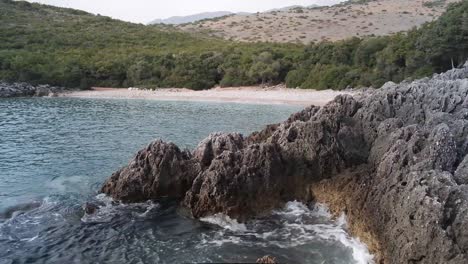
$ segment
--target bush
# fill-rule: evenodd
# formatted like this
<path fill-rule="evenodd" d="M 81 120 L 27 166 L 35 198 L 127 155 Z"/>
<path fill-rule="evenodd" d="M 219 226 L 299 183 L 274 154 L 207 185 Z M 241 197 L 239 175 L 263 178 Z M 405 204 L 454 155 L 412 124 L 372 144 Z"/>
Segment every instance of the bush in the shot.
<path fill-rule="evenodd" d="M 309 73 L 308 73 L 307 69 L 303 68 L 298 69 L 294 70 L 293 70 L 288 73 L 286 79 L 286 86 L 290 88 L 294 88 L 301 87 Z"/>
<path fill-rule="evenodd" d="M 305 81 L 301 86 L 301 88 L 322 90 L 327 89 L 343 89 L 347 86 L 351 84 L 351 80 L 347 74 L 350 70 L 350 67 L 345 65 L 337 65 L 339 66 L 331 65 L 324 65 L 318 64 L 313 68 L 308 77 Z"/>

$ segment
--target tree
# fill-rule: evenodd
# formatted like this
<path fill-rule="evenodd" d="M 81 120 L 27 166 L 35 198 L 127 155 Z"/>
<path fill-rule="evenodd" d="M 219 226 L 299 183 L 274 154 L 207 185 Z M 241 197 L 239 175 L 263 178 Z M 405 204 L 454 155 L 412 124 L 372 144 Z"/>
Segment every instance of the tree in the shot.
<path fill-rule="evenodd" d="M 152 71 L 151 66 L 146 60 L 140 59 L 128 68 L 127 75 L 127 80 L 128 84 L 133 86 L 144 83 L 143 82 L 143 81 L 152 77 Z"/>
<path fill-rule="evenodd" d="M 375 66 L 377 53 L 385 48 L 388 44 L 388 38 L 375 37 L 377 38 L 372 38 L 362 41 L 355 51 L 354 58 L 354 63 L 360 66 L 371 67 Z"/>
<path fill-rule="evenodd" d="M 462 35 L 462 40 L 461 44 L 463 45 L 462 50 L 462 56 L 461 60 L 463 64 L 468 58 L 468 13 L 466 10 L 463 14 L 462 19 L 461 29 Z"/>
<path fill-rule="evenodd" d="M 296 69 L 289 72 L 286 78 L 286 83 L 287 87 L 292 88 L 294 88 L 301 87 L 305 81 L 309 74 L 309 71 L 305 68 L 298 68 L 300 69 Z"/>
<path fill-rule="evenodd" d="M 274 60 L 272 54 L 269 52 L 262 52 L 261 54 L 255 57 L 254 62 L 251 67 L 248 74 L 249 76 L 262 84 L 274 82 L 279 75 L 279 73 L 281 66 L 279 62 Z"/>

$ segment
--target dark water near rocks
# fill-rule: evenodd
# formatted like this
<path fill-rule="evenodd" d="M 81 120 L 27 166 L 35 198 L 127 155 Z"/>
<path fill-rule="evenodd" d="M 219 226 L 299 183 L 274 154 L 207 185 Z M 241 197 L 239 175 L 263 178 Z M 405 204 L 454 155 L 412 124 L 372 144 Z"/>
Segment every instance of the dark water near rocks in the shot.
<path fill-rule="evenodd" d="M 261 129 L 265 124 L 282 121 L 299 107 L 183 102 L 164 102 L 136 100 L 108 100 L 45 98 L 27 99 L 0 99 L 0 263 L 144 263 L 255 262 L 256 258 L 268 254 L 274 255 L 281 261 L 289 263 L 366 263 L 371 258 L 363 245 L 346 234 L 344 220 L 332 221 L 324 208 L 319 205 L 313 208 L 294 202 L 288 203 L 284 209 L 273 212 L 270 217 L 241 224 L 225 216 L 219 215 L 200 220 L 188 219 L 178 212 L 174 203 L 169 201 L 161 204 L 147 203 L 132 205 L 120 205 L 96 193 L 103 181 L 113 172 L 127 163 L 135 152 L 155 138 L 161 138 L 191 148 L 212 131 L 234 131 L 246 133 Z M 103 203 L 96 216 L 85 216 L 80 205 L 89 200 L 96 200 Z"/>

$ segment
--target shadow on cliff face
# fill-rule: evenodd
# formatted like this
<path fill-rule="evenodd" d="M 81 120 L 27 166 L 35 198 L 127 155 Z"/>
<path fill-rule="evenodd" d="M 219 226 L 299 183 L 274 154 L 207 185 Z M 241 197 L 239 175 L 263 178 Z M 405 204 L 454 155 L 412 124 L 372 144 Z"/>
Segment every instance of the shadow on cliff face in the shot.
<path fill-rule="evenodd" d="M 354 97 L 340 96 L 322 108 L 312 106 L 292 116 L 283 123 L 270 126 L 245 138 L 239 134 L 212 134 L 193 151 L 180 150 L 175 144 L 156 141 L 140 152 L 128 166 L 115 173 L 103 186 L 102 192 L 124 202 L 136 202 L 167 197 L 178 199 L 193 217 L 200 217 L 222 213 L 241 220 L 267 213 L 288 201 L 294 200 L 327 202 L 334 212 L 345 211 L 348 215 L 352 231 L 363 239 L 378 255 L 378 261 L 386 263 L 466 263 L 468 259 L 468 155 L 468 64 L 462 69 L 456 69 L 433 77 L 400 84 L 388 83 L 378 90 L 370 91 Z"/>

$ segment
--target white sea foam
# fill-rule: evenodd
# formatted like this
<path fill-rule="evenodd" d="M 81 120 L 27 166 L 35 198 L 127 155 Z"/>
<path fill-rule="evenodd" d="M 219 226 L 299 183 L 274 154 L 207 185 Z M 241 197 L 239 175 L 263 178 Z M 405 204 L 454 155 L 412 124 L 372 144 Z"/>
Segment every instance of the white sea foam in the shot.
<path fill-rule="evenodd" d="M 37 235 L 31 238 L 26 238 L 20 240 L 22 241 L 31 242 L 35 240 L 40 236 Z"/>
<path fill-rule="evenodd" d="M 201 219 L 202 221 L 217 225 L 235 234 L 223 231 L 218 232 L 211 238 L 206 237 L 202 239 L 201 245 L 210 245 L 221 246 L 226 243 L 239 244 L 244 246 L 263 247 L 268 247 L 275 246 L 279 248 L 286 249 L 298 247 L 318 242 L 323 243 L 340 244 L 351 251 L 353 263 L 358 264 L 369 264 L 374 263 L 373 257 L 369 252 L 365 244 L 361 243 L 359 239 L 351 237 L 346 230 L 347 228 L 346 216 L 343 214 L 338 218 L 334 220 L 326 205 L 318 204 L 311 208 L 300 202 L 295 201 L 288 202 L 282 210 L 273 211 L 271 217 L 276 222 L 273 228 L 264 225 L 270 219 L 256 220 L 243 224 L 223 214 L 219 214 Z M 249 236 L 257 238 L 253 240 L 248 239 Z"/>
<path fill-rule="evenodd" d="M 220 247 L 226 243 L 235 244 L 239 244 L 243 242 L 241 238 L 237 236 L 227 235 L 222 231 L 218 231 L 214 237 L 203 236 L 200 243 L 201 246 L 206 245 L 212 246 L 216 246 Z"/>
<path fill-rule="evenodd" d="M 373 256 L 369 251 L 366 245 L 361 242 L 358 238 L 351 237 L 347 232 L 346 227 L 347 229 L 346 215 L 343 214 L 335 220 L 332 220 L 332 216 L 327 206 L 323 204 L 316 204 L 311 210 L 306 206 L 295 201 L 287 203 L 283 211 L 276 211 L 275 213 L 279 215 L 294 215 L 298 217 L 294 222 L 284 222 L 285 229 L 290 233 L 299 234 L 291 242 L 293 246 L 303 245 L 315 237 L 319 237 L 324 240 L 329 241 L 337 241 L 352 250 L 352 255 L 356 264 L 367 264 L 374 263 Z M 327 223 L 321 224 L 308 224 L 300 217 L 320 217 L 328 219 Z"/>
<path fill-rule="evenodd" d="M 323 217 L 330 219 L 332 218 L 332 216 L 330 212 L 328 207 L 324 204 L 319 203 L 315 204 L 311 212 L 312 214 L 316 216 Z"/>
<path fill-rule="evenodd" d="M 103 223 L 112 221 L 114 217 L 122 214 L 129 213 L 134 217 L 142 218 L 147 217 L 150 212 L 159 208 L 159 204 L 149 201 L 144 203 L 124 204 L 115 201 L 110 197 L 104 194 L 100 194 L 96 196 L 98 209 L 92 214 L 85 214 L 81 219 L 82 222 L 87 223 Z M 140 210 L 145 210 L 141 213 L 136 212 Z"/>
<path fill-rule="evenodd" d="M 364 264 L 373 263 L 373 256 L 368 250 L 365 244 L 362 243 L 359 239 L 351 237 L 344 228 L 345 222 L 341 219 L 345 219 L 343 214 L 343 216 L 333 224 L 325 224 L 309 225 L 295 226 L 291 226 L 291 228 L 303 228 L 306 234 L 313 234 L 313 236 L 319 237 L 324 240 L 329 241 L 337 241 L 344 245 L 352 250 L 353 257 L 357 264 Z"/>
<path fill-rule="evenodd" d="M 20 205 L 13 209 L 17 209 L 17 211 L 12 212 L 11 217 L 0 224 L 0 237 L 5 237 L 9 240 L 13 241 L 32 242 L 39 238 L 40 227 L 45 223 L 48 223 L 56 221 L 63 221 L 64 217 L 60 213 L 54 213 L 60 210 L 58 202 L 53 199 L 53 197 L 46 197 L 39 201 L 35 201 L 28 204 Z M 48 215 L 44 213 L 48 211 Z"/>
<path fill-rule="evenodd" d="M 239 223 L 236 219 L 232 219 L 228 216 L 223 214 L 215 214 L 215 215 L 207 217 L 202 218 L 200 219 L 201 221 L 220 226 L 220 227 L 236 232 L 246 232 L 247 230 L 246 225 L 244 224 Z"/>
<path fill-rule="evenodd" d="M 87 223 L 101 223 L 110 222 L 115 215 L 117 214 L 116 209 L 112 204 L 113 200 L 111 198 L 101 194 L 97 196 L 96 197 L 97 200 L 103 202 L 103 204 L 98 206 L 97 210 L 93 214 L 89 214 L 85 213 L 83 217 L 81 219 L 82 222 Z"/>
<path fill-rule="evenodd" d="M 159 208 L 159 204 L 153 203 L 154 202 L 149 202 L 145 205 L 147 205 L 145 212 L 141 213 L 138 213 L 134 214 L 138 217 L 139 217 L 143 218 L 146 217 L 155 209 Z"/>
<path fill-rule="evenodd" d="M 77 176 L 70 176 L 66 177 L 58 177 L 46 183 L 47 186 L 56 190 L 63 193 L 67 191 L 67 189 L 71 188 L 71 186 L 75 186 L 79 184 L 82 184 L 83 180 L 83 177 Z"/>
<path fill-rule="evenodd" d="M 285 205 L 284 209 L 275 211 L 273 213 L 277 215 L 281 215 L 288 216 L 297 217 L 301 216 L 306 213 L 310 211 L 308 207 L 304 204 L 297 201 L 291 201 L 293 202 L 289 202 Z"/>

